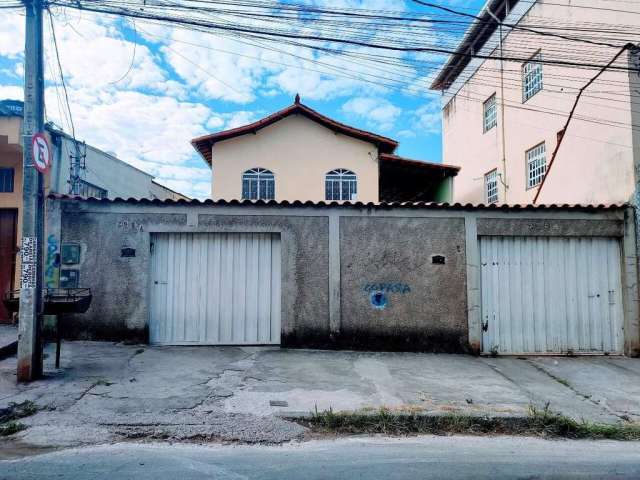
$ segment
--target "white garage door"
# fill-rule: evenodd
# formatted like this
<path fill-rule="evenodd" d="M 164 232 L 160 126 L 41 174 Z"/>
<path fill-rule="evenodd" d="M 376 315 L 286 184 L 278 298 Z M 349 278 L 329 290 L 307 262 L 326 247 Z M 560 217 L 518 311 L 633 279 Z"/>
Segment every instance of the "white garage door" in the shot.
<path fill-rule="evenodd" d="M 150 311 L 150 341 L 155 344 L 243 345 L 280 344 L 280 271 L 281 259 L 279 234 L 243 234 L 198 233 L 194 234 L 156 234 L 152 235 Z"/>
<path fill-rule="evenodd" d="M 481 259 L 483 352 L 508 354 L 527 353 L 623 353 L 623 323 L 620 252 L 619 242 L 615 239 L 603 238 L 507 237 L 481 237 Z"/>

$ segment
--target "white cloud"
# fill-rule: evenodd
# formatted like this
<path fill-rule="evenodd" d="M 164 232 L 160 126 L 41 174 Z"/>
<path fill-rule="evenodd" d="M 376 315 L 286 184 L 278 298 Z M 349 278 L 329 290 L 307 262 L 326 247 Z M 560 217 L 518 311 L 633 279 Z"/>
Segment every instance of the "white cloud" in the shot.
<path fill-rule="evenodd" d="M 22 57 L 24 46 L 24 36 L 25 20 L 24 15 L 8 10 L 3 10 L 0 16 L 0 55 L 12 58 Z"/>
<path fill-rule="evenodd" d="M 403 111 L 384 98 L 362 97 L 356 97 L 346 102 L 342 108 L 344 112 L 363 119 L 368 123 L 377 127 L 383 130 L 390 130 L 402 112 Z"/>
<path fill-rule="evenodd" d="M 237 111 L 232 113 L 222 114 L 226 121 L 226 127 L 224 128 L 230 129 L 249 124 L 255 121 L 257 116 L 257 112 L 247 111 Z"/>
<path fill-rule="evenodd" d="M 66 82 L 72 87 L 97 90 L 112 89 L 129 89 L 145 88 L 163 92 L 175 87 L 175 84 L 167 84 L 167 76 L 147 46 L 124 39 L 120 30 L 116 29 L 113 25 L 94 15 L 86 15 L 80 16 L 74 12 L 70 23 L 58 21 L 54 22 L 60 58 Z M 58 75 L 58 67 L 55 53 L 49 48 L 46 52 L 47 79 L 52 80 Z M 50 26 L 48 26 L 46 35 L 51 36 Z"/>
<path fill-rule="evenodd" d="M 178 29 L 137 19 L 134 28 L 126 20 L 67 9 L 53 9 L 57 38 L 78 137 L 157 176 L 160 182 L 189 195 L 207 197 L 210 191 L 210 172 L 189 142 L 193 137 L 217 130 L 232 128 L 249 123 L 268 113 L 262 110 L 239 109 L 228 113 L 213 112 L 208 105 L 213 100 L 245 105 L 258 99 L 284 94 L 315 100 L 346 99 L 343 112 L 377 129 L 390 130 L 401 120 L 402 110 L 385 98 L 389 91 L 387 78 L 400 78 L 423 96 L 426 80 L 407 64 L 402 69 L 390 63 L 383 68 L 376 60 L 364 60 L 369 55 L 376 59 L 382 55 L 400 61 L 408 55 L 325 43 L 324 46 L 351 52 L 354 58 L 284 44 L 260 41 L 270 49 L 223 36 Z M 0 98 L 22 98 L 22 87 L 7 84 L 18 83 L 23 74 L 24 18 L 20 13 L 3 13 L 0 17 L 0 56 L 3 62 L 5 85 L 0 87 Z M 46 22 L 47 117 L 69 130 L 62 91 L 57 93 L 51 82 L 57 75 L 57 63 L 50 41 L 50 28 Z M 401 136 L 439 131 L 439 111 L 428 104 L 405 115 Z M 399 11 L 407 10 L 403 0 L 301 0 L 310 5 L 333 8 Z M 358 39 L 374 41 L 380 32 L 358 28 Z M 311 22 L 302 28 L 291 23 L 291 31 L 317 32 L 317 25 Z M 436 41 L 436 37 L 423 29 L 424 44 Z M 409 56 L 427 61 L 426 54 Z M 223 104 L 223 111 L 228 112 L 230 107 Z M 246 22 L 263 22 L 255 18 Z M 222 15 L 219 20 L 232 20 Z"/>
<path fill-rule="evenodd" d="M 23 100 L 24 94 L 23 87 L 19 86 L 12 86 L 0 85 L 0 100 L 4 99 Z"/>
<path fill-rule="evenodd" d="M 432 99 L 417 109 L 412 113 L 413 119 L 413 128 L 423 134 L 438 134 L 441 130 L 441 115 L 440 104 L 437 99 Z"/>
<path fill-rule="evenodd" d="M 80 135 L 100 147 L 107 145 L 123 159 L 137 159 L 164 164 L 182 164 L 192 155 L 192 148 L 189 142 L 191 138 L 206 133 L 202 125 L 206 124 L 212 114 L 210 110 L 204 105 L 179 101 L 170 97 L 153 96 L 131 91 L 122 91 L 104 94 L 97 98 L 88 98 L 85 92 L 76 91 L 71 94 L 75 99 L 72 110 Z"/>
<path fill-rule="evenodd" d="M 417 136 L 415 132 L 416 131 L 406 129 L 404 130 L 402 130 L 397 133 L 397 136 L 401 138 L 414 138 Z"/>

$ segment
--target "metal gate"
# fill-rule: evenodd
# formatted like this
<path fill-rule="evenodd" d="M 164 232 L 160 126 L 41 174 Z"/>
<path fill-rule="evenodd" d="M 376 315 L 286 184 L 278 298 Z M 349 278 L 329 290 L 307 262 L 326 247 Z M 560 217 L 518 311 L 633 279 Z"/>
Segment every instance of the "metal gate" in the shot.
<path fill-rule="evenodd" d="M 623 322 L 620 244 L 615 238 L 500 237 L 480 238 L 481 261 L 483 353 L 515 354 L 524 353 L 623 353 Z"/>
<path fill-rule="evenodd" d="M 165 234 L 152 234 L 150 313 L 150 342 L 156 344 L 189 345 L 251 345 L 280 344 L 281 266 L 280 236 L 276 234 L 260 233 L 193 233 Z"/>

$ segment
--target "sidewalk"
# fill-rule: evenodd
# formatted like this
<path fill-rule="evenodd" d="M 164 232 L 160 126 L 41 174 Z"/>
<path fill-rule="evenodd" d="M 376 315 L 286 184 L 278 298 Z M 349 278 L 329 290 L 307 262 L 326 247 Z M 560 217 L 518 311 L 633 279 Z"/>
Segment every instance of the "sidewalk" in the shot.
<path fill-rule="evenodd" d="M 18 329 L 17 325 L 10 325 L 0 324 L 0 359 L 2 359 L 15 354 L 17 350 L 18 333 Z"/>
<path fill-rule="evenodd" d="M 19 420 L 29 428 L 9 438 L 31 446 L 68 446 L 109 442 L 132 438 L 148 438 L 182 440 L 214 440 L 275 443 L 302 438 L 305 432 L 303 427 L 281 417 L 308 414 L 316 409 L 351 410 L 370 408 L 410 409 L 431 414 L 456 412 L 464 414 L 514 416 L 526 415 L 531 404 L 542 407 L 549 401 L 551 409 L 575 418 L 599 422 L 640 422 L 640 360 L 616 357 L 589 357 L 481 358 L 459 355 L 348 352 L 229 347 L 152 347 L 93 342 L 65 342 L 62 347 L 62 369 L 53 371 L 53 344 L 47 348 L 47 378 L 30 384 L 15 384 L 15 357 L 0 361 L 0 409 L 11 402 L 34 401 L 41 409 L 36 415 Z"/>

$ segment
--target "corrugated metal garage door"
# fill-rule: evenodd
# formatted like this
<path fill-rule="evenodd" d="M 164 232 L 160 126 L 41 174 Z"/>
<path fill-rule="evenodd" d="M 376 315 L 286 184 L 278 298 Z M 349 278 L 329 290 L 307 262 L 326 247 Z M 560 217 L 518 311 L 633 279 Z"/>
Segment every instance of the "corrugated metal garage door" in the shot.
<path fill-rule="evenodd" d="M 281 256 L 279 234 L 220 234 L 154 234 L 152 238 L 150 340 L 154 344 L 251 345 L 280 343 Z"/>
<path fill-rule="evenodd" d="M 480 241 L 481 253 L 483 352 L 508 354 L 527 353 L 623 353 L 623 319 L 621 281 L 620 247 L 617 239 L 601 238 L 516 237 L 482 237 Z"/>

